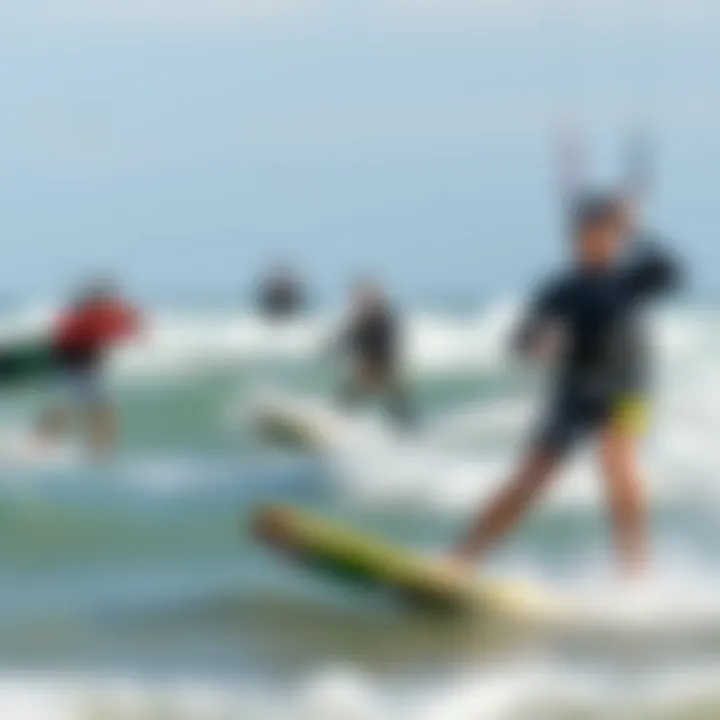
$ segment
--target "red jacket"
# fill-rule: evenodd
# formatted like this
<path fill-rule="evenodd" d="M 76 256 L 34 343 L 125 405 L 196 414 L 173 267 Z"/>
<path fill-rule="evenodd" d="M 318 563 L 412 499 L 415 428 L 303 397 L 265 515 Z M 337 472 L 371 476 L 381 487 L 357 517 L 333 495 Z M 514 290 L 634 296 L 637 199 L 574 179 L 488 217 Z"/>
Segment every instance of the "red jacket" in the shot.
<path fill-rule="evenodd" d="M 94 303 L 68 311 L 58 319 L 54 332 L 55 345 L 61 350 L 73 352 L 90 353 L 100 352 L 112 345 L 132 337 L 138 332 L 140 325 L 138 313 L 120 302 L 106 301 Z"/>

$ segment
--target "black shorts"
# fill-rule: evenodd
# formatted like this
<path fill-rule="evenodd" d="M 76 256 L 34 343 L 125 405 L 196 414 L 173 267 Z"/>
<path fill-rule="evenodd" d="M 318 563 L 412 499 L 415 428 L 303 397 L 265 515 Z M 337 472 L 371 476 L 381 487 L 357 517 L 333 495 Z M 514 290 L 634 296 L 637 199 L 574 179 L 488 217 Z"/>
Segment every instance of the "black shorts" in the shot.
<path fill-rule="evenodd" d="M 551 403 L 549 410 L 541 421 L 535 437 L 535 446 L 542 450 L 556 454 L 565 453 L 590 435 L 604 427 L 612 418 L 616 406 L 615 398 L 608 396 L 584 396 L 579 394 L 571 396 L 561 395 Z"/>
<path fill-rule="evenodd" d="M 646 392 L 628 389 L 621 392 L 594 394 L 579 392 L 558 394 L 541 424 L 535 438 L 535 446 L 541 450 L 558 454 L 562 454 L 590 435 L 612 424 L 613 428 L 628 435 L 638 437 L 643 435 L 648 427 L 650 416 Z"/>

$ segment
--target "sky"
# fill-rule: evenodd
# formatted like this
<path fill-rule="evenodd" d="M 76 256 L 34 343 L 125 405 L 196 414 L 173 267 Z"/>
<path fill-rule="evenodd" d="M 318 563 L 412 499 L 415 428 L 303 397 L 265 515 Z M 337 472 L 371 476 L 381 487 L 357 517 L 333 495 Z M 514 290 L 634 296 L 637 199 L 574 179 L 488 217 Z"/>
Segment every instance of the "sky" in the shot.
<path fill-rule="evenodd" d="M 4 266 L 2 295 L 47 296 L 62 292 L 90 272 L 112 270 L 141 297 L 189 294 L 228 297 L 241 294 L 263 266 L 279 262 L 295 262 L 323 295 L 338 293 L 355 274 L 376 273 L 404 297 L 435 292 L 483 297 L 515 293 L 563 257 L 555 152 L 559 128 L 570 125 L 585 138 L 590 182 L 607 183 L 621 175 L 626 142 L 641 128 L 655 142 L 657 170 L 648 209 L 648 222 L 674 240 L 691 263 L 694 288 L 703 293 L 718 290 L 715 209 L 720 176 L 720 98 L 718 94 L 720 4 L 710 0 L 75 0 L 0 0 L 0 158 L 0 221 Z"/>

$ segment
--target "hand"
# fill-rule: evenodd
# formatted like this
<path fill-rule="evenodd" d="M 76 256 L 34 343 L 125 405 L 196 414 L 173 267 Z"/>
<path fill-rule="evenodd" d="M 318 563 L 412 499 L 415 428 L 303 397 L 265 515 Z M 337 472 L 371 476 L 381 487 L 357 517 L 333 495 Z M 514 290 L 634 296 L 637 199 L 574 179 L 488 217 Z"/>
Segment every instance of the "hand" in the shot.
<path fill-rule="evenodd" d="M 562 350 L 564 342 L 564 334 L 558 326 L 545 328 L 534 337 L 528 348 L 528 354 L 537 359 L 547 362 L 551 362 L 556 360 Z"/>

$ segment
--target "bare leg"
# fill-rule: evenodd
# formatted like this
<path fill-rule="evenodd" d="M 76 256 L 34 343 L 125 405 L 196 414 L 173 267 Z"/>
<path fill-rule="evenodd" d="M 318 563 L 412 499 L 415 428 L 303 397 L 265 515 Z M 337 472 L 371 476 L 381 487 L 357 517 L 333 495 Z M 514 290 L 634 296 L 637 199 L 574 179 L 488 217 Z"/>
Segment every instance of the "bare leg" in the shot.
<path fill-rule="evenodd" d="M 40 445 L 49 445 L 59 440 L 68 433 L 70 422 L 70 415 L 68 411 L 59 407 L 46 409 L 41 415 L 36 428 L 37 439 Z"/>
<path fill-rule="evenodd" d="M 546 451 L 534 450 L 526 458 L 516 473 L 485 510 L 478 515 L 469 533 L 459 545 L 455 553 L 455 559 L 462 563 L 469 563 L 477 557 L 482 555 L 518 522 L 526 512 L 538 493 L 550 479 L 559 462 L 559 456 Z"/>
<path fill-rule="evenodd" d="M 641 477 L 637 462 L 637 441 L 633 434 L 611 427 L 603 433 L 601 444 L 601 459 L 606 482 L 615 542 L 619 561 L 622 569 L 629 574 L 636 574 L 644 566 L 646 553 L 646 514 Z"/>
<path fill-rule="evenodd" d="M 92 454 L 96 459 L 101 460 L 106 458 L 113 453 L 116 443 L 117 427 L 115 413 L 111 405 L 105 404 L 101 404 L 88 409 L 88 419 L 89 423 L 88 436 L 90 450 Z"/>

